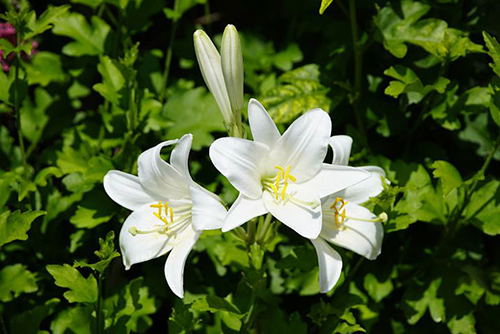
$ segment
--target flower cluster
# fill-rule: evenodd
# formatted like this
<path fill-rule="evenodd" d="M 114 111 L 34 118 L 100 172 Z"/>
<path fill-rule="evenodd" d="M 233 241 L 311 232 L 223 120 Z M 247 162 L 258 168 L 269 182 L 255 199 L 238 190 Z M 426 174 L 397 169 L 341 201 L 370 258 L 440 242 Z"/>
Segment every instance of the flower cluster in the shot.
<path fill-rule="evenodd" d="M 385 181 L 383 170 L 377 167 L 347 167 L 353 139 L 347 136 L 331 136 L 331 120 L 329 115 L 321 109 L 310 110 L 293 122 L 282 135 L 265 108 L 254 98 L 248 103 L 248 120 L 253 141 L 239 137 L 239 122 L 243 99 L 243 70 L 238 36 L 234 26 L 228 26 L 223 37 L 222 58 L 207 35 L 201 31 L 195 32 L 195 46 L 201 71 L 220 108 L 232 137 L 219 138 L 210 146 L 209 155 L 214 165 L 240 193 L 227 212 L 219 197 L 193 182 L 189 172 L 188 159 L 193 135 L 162 143 L 142 153 L 138 161 L 138 177 L 117 171 L 109 171 L 104 180 L 105 190 L 114 201 L 134 212 L 124 222 L 120 235 L 120 243 L 125 267 L 161 256 L 171 251 L 165 266 L 166 279 L 173 292 L 179 297 L 183 297 L 183 269 L 187 257 L 203 230 L 222 228 L 222 232 L 230 231 L 257 217 L 268 213 L 299 234 L 312 242 L 317 253 L 320 272 L 320 292 L 327 292 L 332 289 L 340 277 L 342 266 L 341 257 L 329 244 L 343 247 L 369 259 L 374 259 L 380 254 L 383 235 L 382 223 L 388 218 L 385 214 L 377 216 L 360 205 L 381 192 Z M 161 148 L 175 144 L 168 164 L 160 156 Z M 324 163 L 329 146 L 333 151 L 333 163 Z"/>

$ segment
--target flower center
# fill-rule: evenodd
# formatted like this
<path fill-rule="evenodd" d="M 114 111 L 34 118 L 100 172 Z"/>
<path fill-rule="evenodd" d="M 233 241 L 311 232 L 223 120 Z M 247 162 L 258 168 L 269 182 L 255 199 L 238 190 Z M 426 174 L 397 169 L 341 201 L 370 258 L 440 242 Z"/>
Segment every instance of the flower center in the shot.
<path fill-rule="evenodd" d="M 177 214 L 174 215 L 174 210 L 170 205 L 169 207 L 169 202 L 162 203 L 160 200 L 157 204 L 150 205 L 151 208 L 157 208 L 159 211 L 151 213 L 164 224 L 153 224 L 154 228 L 150 230 L 146 231 L 139 230 L 135 227 L 132 227 L 127 231 L 134 236 L 138 234 L 143 234 L 158 233 L 163 234 L 170 235 L 174 234 L 180 230 L 184 229 L 190 221 L 191 216 L 191 212 L 192 206 L 190 205 L 180 206 L 176 208 Z"/>
<path fill-rule="evenodd" d="M 329 208 L 333 210 L 336 228 L 340 229 L 345 230 L 345 226 L 344 223 L 347 219 L 373 223 L 380 222 L 386 222 L 388 218 L 385 212 L 381 213 L 377 218 L 371 219 L 359 218 L 355 217 L 347 216 L 345 206 L 349 203 L 340 197 L 337 197 L 334 202 Z"/>
<path fill-rule="evenodd" d="M 291 168 L 291 164 L 285 169 L 281 166 L 275 166 L 275 168 L 278 172 L 275 176 L 264 178 L 262 181 L 263 189 L 273 194 L 276 202 L 283 203 L 289 201 L 301 206 L 305 206 L 310 207 L 314 209 L 321 204 L 313 201 L 311 202 L 301 200 L 293 196 L 293 194 L 287 193 L 287 189 L 290 181 L 295 183 L 297 180 L 290 172 Z"/>

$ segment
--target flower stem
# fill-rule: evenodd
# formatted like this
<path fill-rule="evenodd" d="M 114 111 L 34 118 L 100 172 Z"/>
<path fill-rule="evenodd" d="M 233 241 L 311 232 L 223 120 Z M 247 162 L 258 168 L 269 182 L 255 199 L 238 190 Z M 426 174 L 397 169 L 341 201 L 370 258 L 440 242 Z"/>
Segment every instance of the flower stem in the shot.
<path fill-rule="evenodd" d="M 258 243 L 263 244 L 268 231 L 270 226 L 271 226 L 272 216 L 269 212 L 266 216 L 265 220 L 261 223 L 263 224 L 259 224 L 259 229 L 256 240 L 257 240 Z"/>
<path fill-rule="evenodd" d="M 165 60 L 164 70 L 162 78 L 162 89 L 160 95 L 160 101 L 163 105 L 167 96 L 167 89 L 168 79 L 170 71 L 173 53 L 173 49 L 178 22 L 178 18 L 177 17 L 173 19 L 172 26 L 170 32 L 169 44 L 166 55 Z M 179 0 L 174 0 L 174 13 L 178 13 Z"/>
<path fill-rule="evenodd" d="M 360 105 L 362 90 L 362 51 L 360 47 L 360 42 L 357 22 L 356 15 L 356 9 L 355 0 L 349 0 L 349 7 L 350 21 L 354 54 L 354 59 L 355 65 L 354 72 L 354 95 L 353 99 L 352 104 L 357 122 L 359 131 L 363 136 L 364 139 L 366 136 L 366 131 L 363 116 L 360 110 Z"/>
<path fill-rule="evenodd" d="M 100 334 L 103 333 L 103 321 L 101 311 L 101 307 L 102 301 L 101 303 L 102 295 L 102 275 L 103 274 L 99 273 L 98 282 L 98 293 L 96 305 L 96 334 Z"/>
<path fill-rule="evenodd" d="M 18 137 L 19 145 L 20 148 L 23 167 L 23 175 L 27 175 L 27 164 L 25 147 L 23 138 L 21 120 L 20 106 L 19 89 L 19 68 L 21 64 L 20 55 L 19 51 L 16 54 L 15 76 L 14 85 L 14 104 L 16 119 L 16 125 Z M 17 40 L 18 46 L 20 43 L 19 34 L 17 34 Z"/>
<path fill-rule="evenodd" d="M 253 244 L 255 240 L 255 236 L 256 224 L 255 220 L 251 220 L 248 224 L 247 237 L 247 248 L 251 248 L 249 247 Z"/>

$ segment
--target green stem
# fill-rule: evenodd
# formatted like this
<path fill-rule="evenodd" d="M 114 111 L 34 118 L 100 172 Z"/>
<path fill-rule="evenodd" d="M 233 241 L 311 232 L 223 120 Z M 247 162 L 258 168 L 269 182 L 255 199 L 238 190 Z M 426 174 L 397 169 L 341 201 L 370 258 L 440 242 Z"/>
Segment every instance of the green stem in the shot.
<path fill-rule="evenodd" d="M 5 322 L 3 318 L 3 314 L 0 313 L 0 321 L 1 329 L 3 334 L 8 334 L 8 333 Z"/>
<path fill-rule="evenodd" d="M 207 25 L 207 29 L 208 35 L 212 35 L 212 28 L 210 12 L 210 9 L 209 0 L 205 1 L 204 10 L 205 20 Z"/>
<path fill-rule="evenodd" d="M 163 105 L 167 96 L 167 87 L 168 81 L 171 65 L 173 53 L 173 49 L 178 22 L 178 18 L 174 18 L 173 21 L 170 33 L 169 43 L 165 60 L 164 70 L 162 78 L 162 90 L 160 94 L 160 101 Z M 178 12 L 179 2 L 178 0 L 175 0 L 174 5 L 174 12 L 176 13 Z"/>
<path fill-rule="evenodd" d="M 273 217 L 269 212 L 261 225 L 259 225 L 260 229 L 256 239 L 258 243 L 263 244 L 268 231 L 270 226 L 271 226 L 272 217 Z"/>
<path fill-rule="evenodd" d="M 16 54 L 15 78 L 14 85 L 14 105 L 16 117 L 16 125 L 18 137 L 19 145 L 20 148 L 23 167 L 23 175 L 27 175 L 27 165 L 26 154 L 23 136 L 22 132 L 21 117 L 20 110 L 19 87 L 19 69 L 21 64 L 20 55 L 18 51 Z M 21 41 L 20 42 L 19 38 L 17 34 L 18 44 L 16 45 L 20 45 Z"/>
<path fill-rule="evenodd" d="M 352 104 L 357 122 L 359 131 L 363 136 L 363 138 L 366 138 L 366 133 L 363 116 L 360 109 L 360 105 L 362 90 L 362 57 L 363 57 L 361 49 L 356 16 L 356 9 L 355 0 L 349 0 L 349 7 L 350 21 L 354 54 L 355 69 L 354 78 L 354 95 Z"/>
<path fill-rule="evenodd" d="M 255 220 L 251 220 L 248 224 L 247 239 L 247 248 L 251 248 L 249 247 L 254 243 L 255 239 L 255 236 L 256 224 Z"/>
<path fill-rule="evenodd" d="M 100 334 L 103 333 L 103 321 L 101 311 L 101 307 L 102 301 L 101 303 L 102 295 L 102 275 L 103 274 L 99 273 L 98 282 L 98 298 L 96 304 L 96 334 Z"/>
<path fill-rule="evenodd" d="M 137 81 L 134 81 L 130 90 L 129 103 L 129 131 L 133 131 L 131 132 L 134 133 L 137 125 L 137 110 L 136 95 Z"/>

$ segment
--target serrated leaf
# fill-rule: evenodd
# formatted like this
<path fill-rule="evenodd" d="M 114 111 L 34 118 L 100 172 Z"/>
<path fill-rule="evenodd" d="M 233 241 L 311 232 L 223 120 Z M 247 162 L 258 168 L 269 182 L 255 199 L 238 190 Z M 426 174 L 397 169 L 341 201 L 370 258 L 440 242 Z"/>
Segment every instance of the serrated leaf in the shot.
<path fill-rule="evenodd" d="M 65 55 L 77 57 L 87 55 L 100 55 L 104 53 L 106 39 L 111 29 L 108 24 L 97 16 L 91 16 L 91 26 L 87 21 L 84 15 L 74 12 L 64 14 L 54 25 L 53 32 L 54 34 L 68 37 L 74 40 L 63 47 L 62 51 Z"/>
<path fill-rule="evenodd" d="M 69 290 L 64 293 L 64 297 L 71 303 L 78 302 L 93 303 L 97 301 L 97 282 L 94 276 L 91 274 L 85 279 L 79 271 L 73 267 L 67 264 L 62 265 L 47 265 L 46 268 L 49 273 L 53 276 L 56 285 L 63 288 L 68 288 Z"/>
<path fill-rule="evenodd" d="M 208 311 L 212 313 L 223 311 L 229 312 L 237 314 L 241 314 L 241 311 L 234 305 L 225 298 L 225 299 L 213 295 L 209 295 L 204 298 L 199 299 L 194 302 L 191 308 L 194 310 L 203 311 Z"/>
<path fill-rule="evenodd" d="M 165 106 L 164 112 L 164 116 L 172 121 L 171 127 L 168 128 L 169 137 L 174 138 L 179 138 L 186 133 L 192 133 L 194 138 L 193 141 L 193 149 L 198 150 L 205 146 L 209 146 L 213 141 L 213 137 L 210 133 L 216 131 L 225 132 L 224 122 L 221 114 L 212 96 L 207 92 L 205 88 L 199 87 L 189 90 L 180 90 L 171 95 Z"/>
<path fill-rule="evenodd" d="M 49 52 L 40 51 L 33 56 L 30 62 L 25 65 L 29 85 L 39 84 L 45 88 L 50 82 L 64 82 L 66 75 L 63 70 L 60 55 Z"/>
<path fill-rule="evenodd" d="M 0 216 L 0 246 L 15 240 L 27 240 L 28 238 L 27 233 L 31 227 L 32 222 L 38 217 L 47 213 L 44 211 L 30 211 L 22 213 L 19 210 L 11 213 L 9 211 L 3 212 Z"/>
<path fill-rule="evenodd" d="M 442 182 L 443 192 L 443 196 L 447 196 L 451 191 L 459 187 L 463 182 L 462 178 L 458 170 L 452 165 L 446 161 L 438 160 L 433 163 L 431 167 L 434 169 L 433 174 L 434 178 L 440 178 Z"/>
<path fill-rule="evenodd" d="M 368 294 L 374 301 L 378 303 L 387 296 L 393 291 L 394 287 L 390 278 L 385 281 L 380 282 L 374 274 L 370 273 L 364 277 L 363 286 L 365 290 L 366 290 Z"/>
<path fill-rule="evenodd" d="M 93 306 L 77 306 L 72 308 L 68 308 L 60 312 L 51 323 L 50 328 L 53 334 L 62 334 L 66 333 L 70 331 L 79 334 L 91 334 L 92 332 L 91 326 L 94 320 L 91 313 L 95 310 Z"/>
<path fill-rule="evenodd" d="M 399 81 L 391 81 L 385 90 L 385 94 L 396 98 L 402 94 L 406 94 L 408 98 L 408 103 L 411 104 L 419 103 L 424 97 L 432 91 L 435 91 L 442 94 L 445 90 L 450 81 L 449 79 L 442 77 L 438 77 L 434 83 L 430 85 L 424 85 L 412 69 L 403 66 L 397 65 L 384 71 L 384 74 L 398 80 Z"/>
<path fill-rule="evenodd" d="M 488 50 L 488 55 L 492 58 L 493 62 L 489 64 L 490 66 L 498 77 L 500 77 L 500 45 L 497 41 L 495 37 L 493 37 L 487 33 L 488 32 L 483 31 L 483 37 Z"/>
<path fill-rule="evenodd" d="M 30 12 L 30 16 L 28 24 L 29 32 L 24 35 L 24 39 L 28 40 L 38 35 L 51 28 L 54 23 L 58 21 L 61 16 L 62 16 L 69 10 L 70 6 L 68 5 L 65 5 L 56 7 L 49 6 L 37 19 L 34 11 Z"/>
<path fill-rule="evenodd" d="M 482 47 L 474 43 L 467 37 L 465 33 L 457 29 L 449 28 L 447 22 L 442 20 L 432 18 L 420 19 L 430 11 L 431 6 L 417 1 L 408 0 L 404 0 L 397 4 L 391 4 L 381 9 L 375 19 L 375 23 L 382 35 L 384 47 L 396 57 L 401 58 L 405 57 L 408 50 L 407 43 L 416 45 L 421 47 L 442 61 L 449 60 L 454 60 L 465 55 L 469 52 L 482 52 Z"/>
<path fill-rule="evenodd" d="M 485 233 L 494 236 L 500 234 L 500 220 L 497 218 L 500 217 L 500 182 L 496 180 L 492 180 L 481 187 L 473 193 L 463 215 L 475 226 Z"/>
<path fill-rule="evenodd" d="M 488 129 L 488 116 L 486 113 L 482 113 L 474 117 L 465 117 L 465 121 L 466 125 L 464 129 L 459 133 L 459 138 L 462 140 L 476 144 L 477 144 L 476 154 L 484 157 L 488 156 L 493 148 L 493 144 L 494 140 L 491 133 Z M 500 149 L 497 149 L 493 156 L 493 159 L 500 160 Z"/>
<path fill-rule="evenodd" d="M 136 72 L 131 68 L 124 65 L 114 59 L 112 59 L 107 56 L 103 56 L 100 63 L 97 67 L 99 72 L 104 82 L 93 85 L 93 89 L 103 96 L 107 100 L 125 110 L 128 109 L 129 101 L 129 88 L 128 84 L 133 81 Z"/>
<path fill-rule="evenodd" d="M 35 274 L 26 269 L 26 266 L 19 264 L 5 266 L 0 272 L 0 301 L 7 302 L 17 298 L 20 294 L 27 293 L 32 293 L 38 291 L 37 278 Z"/>
<path fill-rule="evenodd" d="M 331 100 L 326 95 L 330 90 L 321 84 L 319 78 L 319 66 L 314 64 L 309 64 L 286 73 L 282 75 L 278 78 L 279 85 L 263 91 L 259 100 L 264 105 L 275 122 L 280 123 L 287 123 L 311 109 L 318 108 L 328 111 L 330 107 Z"/>
<path fill-rule="evenodd" d="M 110 220 L 116 212 L 114 202 L 102 191 L 95 190 L 87 194 L 77 207 L 75 214 L 70 218 L 70 222 L 78 228 L 86 228 L 91 229 Z"/>

